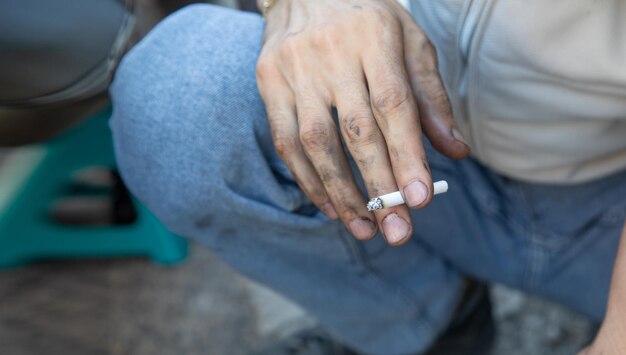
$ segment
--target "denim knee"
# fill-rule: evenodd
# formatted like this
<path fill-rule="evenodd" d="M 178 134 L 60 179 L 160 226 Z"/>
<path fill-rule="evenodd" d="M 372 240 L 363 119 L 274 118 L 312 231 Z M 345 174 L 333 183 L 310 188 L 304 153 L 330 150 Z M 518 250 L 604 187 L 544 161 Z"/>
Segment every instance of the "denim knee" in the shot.
<path fill-rule="evenodd" d="M 119 168 L 131 191 L 171 229 L 183 235 L 193 235 L 208 215 L 218 216 L 227 213 L 229 208 L 235 209 L 240 200 L 257 202 L 287 212 L 297 210 L 306 204 L 305 198 L 274 151 L 263 105 L 256 87 L 255 68 L 261 44 L 262 20 L 258 16 L 207 5 L 195 5 L 178 12 L 161 23 L 124 58 L 117 71 L 111 90 L 113 109 L 111 124 Z M 212 218 L 216 222 L 224 219 Z"/>

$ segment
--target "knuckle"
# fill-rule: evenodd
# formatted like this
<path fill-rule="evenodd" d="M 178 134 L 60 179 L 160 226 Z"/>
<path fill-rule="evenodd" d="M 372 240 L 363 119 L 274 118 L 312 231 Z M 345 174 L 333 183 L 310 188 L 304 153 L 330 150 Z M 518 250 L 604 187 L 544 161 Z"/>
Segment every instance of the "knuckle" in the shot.
<path fill-rule="evenodd" d="M 275 75 L 277 66 L 276 65 L 275 60 L 272 55 L 264 55 L 259 58 L 256 67 L 256 75 L 258 81 L 265 81 L 269 78 Z"/>
<path fill-rule="evenodd" d="M 342 118 L 344 137 L 346 137 L 350 143 L 357 145 L 365 145 L 375 143 L 378 137 L 378 128 L 373 118 L 369 113 L 361 112 L 349 114 Z"/>
<path fill-rule="evenodd" d="M 296 136 L 289 128 L 289 122 L 292 118 L 283 110 L 276 106 L 270 104 L 266 106 L 274 148 L 279 156 L 285 160 L 291 156 L 295 152 L 299 150 L 299 143 Z"/>
<path fill-rule="evenodd" d="M 438 70 L 438 59 L 436 50 L 427 38 L 424 38 L 420 45 L 419 55 L 413 56 L 409 59 L 410 76 L 424 80 L 438 79 L 439 75 Z"/>
<path fill-rule="evenodd" d="M 310 152 L 315 152 L 324 151 L 328 150 L 331 144 L 332 136 L 332 131 L 331 127 L 327 124 L 318 122 L 302 126 L 300 133 L 300 139 L 305 149 Z"/>
<path fill-rule="evenodd" d="M 374 94 L 372 102 L 373 108 L 378 112 L 382 114 L 388 114 L 393 112 L 400 108 L 409 102 L 411 95 L 408 89 L 400 85 L 390 85 L 388 88 Z"/>

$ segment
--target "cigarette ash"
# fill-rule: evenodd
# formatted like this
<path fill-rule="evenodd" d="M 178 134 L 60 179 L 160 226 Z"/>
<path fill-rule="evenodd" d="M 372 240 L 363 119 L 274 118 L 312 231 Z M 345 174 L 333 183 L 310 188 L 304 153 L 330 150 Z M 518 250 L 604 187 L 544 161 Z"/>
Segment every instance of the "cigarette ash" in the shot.
<path fill-rule="evenodd" d="M 368 211 L 372 211 L 379 210 L 384 208 L 383 201 L 381 198 L 377 197 L 372 199 L 367 203 L 367 207 Z"/>

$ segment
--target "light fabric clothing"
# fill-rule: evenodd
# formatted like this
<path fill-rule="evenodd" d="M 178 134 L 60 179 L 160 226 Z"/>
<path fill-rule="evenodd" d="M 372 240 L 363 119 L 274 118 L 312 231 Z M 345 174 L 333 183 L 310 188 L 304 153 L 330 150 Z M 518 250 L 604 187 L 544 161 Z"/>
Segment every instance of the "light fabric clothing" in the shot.
<path fill-rule="evenodd" d="M 412 214 L 415 233 L 410 243 L 396 248 L 387 246 L 379 234 L 375 240 L 361 243 L 350 236 L 339 222 L 330 221 L 308 201 L 273 148 L 264 108 L 255 83 L 255 65 L 260 50 L 263 20 L 258 16 L 206 5 L 190 6 L 163 21 L 123 59 L 111 89 L 114 105 L 111 123 L 119 166 L 129 188 L 170 230 L 201 242 L 240 272 L 277 290 L 301 305 L 341 340 L 366 354 L 415 354 L 425 349 L 446 327 L 459 298 L 464 274 L 505 284 L 553 299 L 598 320 L 602 319 L 620 231 L 626 215 L 626 172 L 570 187 L 529 184 L 503 177 L 472 159 L 453 162 L 426 146 L 434 179 L 447 179 L 451 191 L 436 198 L 428 208 Z"/>
<path fill-rule="evenodd" d="M 622 0 L 436 0 L 412 0 L 411 5 L 413 15 L 437 48 L 443 77 L 453 104 L 455 117 L 471 145 L 474 157 L 484 164 L 506 176 L 527 181 L 568 184 L 599 178 L 626 168 L 626 2 Z"/>

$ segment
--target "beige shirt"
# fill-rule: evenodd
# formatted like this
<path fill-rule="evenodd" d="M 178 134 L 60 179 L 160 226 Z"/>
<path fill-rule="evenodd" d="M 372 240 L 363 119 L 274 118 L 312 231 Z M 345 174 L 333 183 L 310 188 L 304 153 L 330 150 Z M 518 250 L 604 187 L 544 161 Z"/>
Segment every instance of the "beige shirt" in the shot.
<path fill-rule="evenodd" d="M 507 176 L 525 181 L 563 184 L 576 183 L 602 177 L 626 168 L 626 0 L 411 0 L 413 16 L 437 48 L 442 76 L 453 104 L 454 116 L 470 142 L 475 157 L 484 164 Z"/>

